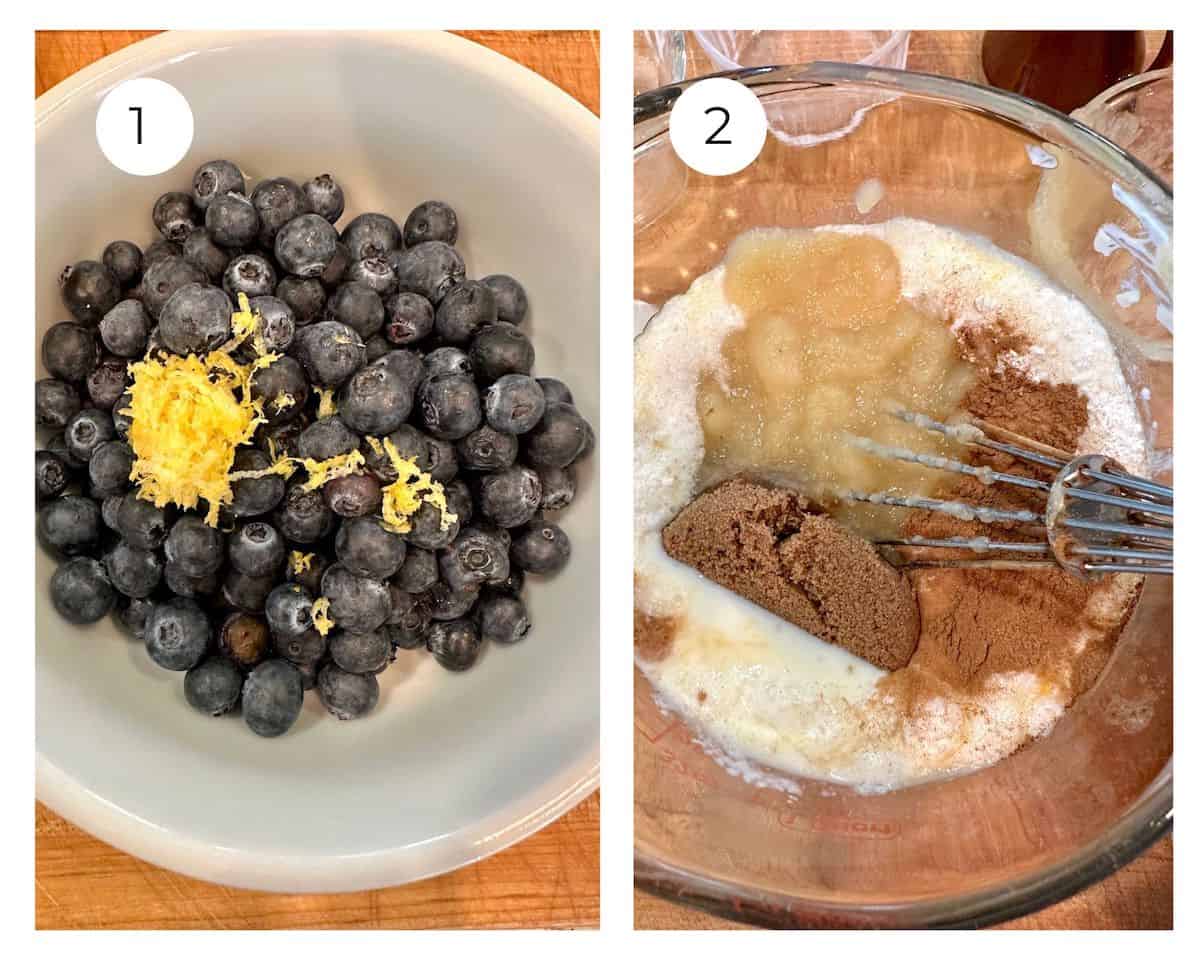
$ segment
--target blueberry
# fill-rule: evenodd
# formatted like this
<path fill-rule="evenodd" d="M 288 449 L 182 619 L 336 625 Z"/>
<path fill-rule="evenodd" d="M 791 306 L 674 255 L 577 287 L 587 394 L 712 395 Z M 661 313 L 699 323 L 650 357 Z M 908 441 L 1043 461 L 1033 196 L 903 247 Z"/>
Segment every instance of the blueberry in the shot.
<path fill-rule="evenodd" d="M 363 435 L 377 436 L 391 432 L 403 424 L 408 417 L 413 405 L 413 389 L 388 365 L 368 365 L 355 372 L 342 387 L 338 395 L 337 405 L 339 416 L 352 429 Z"/>
<path fill-rule="evenodd" d="M 546 406 L 541 421 L 522 438 L 522 454 L 536 468 L 568 466 L 589 449 L 591 428 L 572 405 L 559 402 L 548 402 Z"/>
<path fill-rule="evenodd" d="M 422 422 L 430 434 L 439 439 L 455 440 L 465 436 L 482 423 L 482 410 L 479 394 L 474 382 L 465 376 L 449 375 L 427 380 L 420 386 L 417 396 Z"/>
<path fill-rule="evenodd" d="M 409 385 L 414 392 L 424 378 L 425 368 L 420 356 L 415 350 L 405 349 L 392 349 L 376 362 L 381 365 L 386 366 L 398 373 L 405 384 Z"/>
<path fill-rule="evenodd" d="M 513 563 L 510 556 L 510 567 L 509 576 L 500 582 L 488 585 L 485 589 L 485 597 L 497 594 L 502 594 L 512 596 L 518 596 L 523 589 L 525 577 L 524 571 Z"/>
<path fill-rule="evenodd" d="M 342 630 L 334 631 L 329 640 L 329 653 L 333 662 L 344 671 L 355 674 L 375 674 L 384 670 L 391 660 L 392 645 L 384 629 L 377 629 L 366 633 L 352 633 Z"/>
<path fill-rule="evenodd" d="M 464 481 L 456 479 L 444 484 L 444 492 L 447 505 L 451 512 L 456 515 L 460 528 L 469 524 L 474 514 L 474 502 L 471 492 Z"/>
<path fill-rule="evenodd" d="M 138 497 L 136 491 L 130 491 L 124 495 L 117 514 L 118 531 L 124 539 L 133 545 L 143 549 L 152 550 L 162 546 L 168 534 L 168 525 L 165 511 Z"/>
<path fill-rule="evenodd" d="M 270 424 L 281 424 L 293 420 L 302 412 L 309 399 L 309 386 L 302 367 L 298 361 L 288 355 L 279 358 L 266 367 L 254 371 L 251 383 L 251 394 L 253 398 L 261 401 L 263 414 Z"/>
<path fill-rule="evenodd" d="M 261 521 L 253 521 L 243 525 L 230 537 L 228 551 L 230 563 L 238 571 L 249 576 L 262 577 L 277 574 L 286 560 L 287 548 L 281 535 L 271 524 Z"/>
<path fill-rule="evenodd" d="M 475 625 L 467 619 L 454 619 L 447 622 L 434 623 L 427 632 L 426 645 L 437 661 L 445 668 L 452 671 L 463 671 L 469 668 L 476 662 L 481 646 L 481 639 Z"/>
<path fill-rule="evenodd" d="M 389 258 L 396 276 L 399 290 L 420 293 L 436 306 L 450 290 L 465 280 L 465 265 L 461 256 L 455 248 L 441 241 L 428 241 L 408 250 L 392 252 Z"/>
<path fill-rule="evenodd" d="M 511 373 L 500 376 L 488 388 L 484 397 L 484 409 L 488 424 L 500 432 L 514 435 L 526 433 L 539 423 L 544 414 L 546 403 L 543 390 L 538 381 L 524 374 Z"/>
<path fill-rule="evenodd" d="M 99 324 L 100 337 L 105 347 L 116 356 L 128 358 L 140 358 L 145 352 L 151 327 L 153 323 L 142 302 L 137 300 L 128 299 L 119 302 L 102 318 Z"/>
<path fill-rule="evenodd" d="M 207 162 L 199 167 L 195 172 L 192 183 L 192 194 L 195 205 L 202 210 L 206 210 L 214 198 L 233 192 L 245 194 L 246 185 L 244 178 L 239 168 L 231 161 L 219 159 Z"/>
<path fill-rule="evenodd" d="M 482 640 L 506 644 L 518 642 L 528 634 L 531 625 L 525 605 L 518 597 L 500 594 L 484 597 L 477 607 L 477 621 Z"/>
<path fill-rule="evenodd" d="M 266 599 L 265 608 L 265 616 L 272 633 L 276 638 L 286 639 L 297 637 L 313 628 L 312 613 L 313 598 L 307 590 L 295 583 L 283 583 L 272 589 Z"/>
<path fill-rule="evenodd" d="M 38 379 L 35 385 L 35 417 L 37 425 L 50 428 L 61 429 L 81 410 L 82 404 L 77 390 L 70 383 L 52 378 Z"/>
<path fill-rule="evenodd" d="M 537 378 L 537 382 L 542 389 L 546 403 L 557 402 L 569 404 L 574 403 L 571 391 L 562 381 L 554 378 Z"/>
<path fill-rule="evenodd" d="M 405 557 L 405 542 L 399 535 L 389 532 L 378 517 L 364 517 L 347 520 L 341 524 L 335 539 L 335 550 L 339 563 L 352 574 L 358 577 L 381 580 L 391 577 L 400 569 Z"/>
<path fill-rule="evenodd" d="M 563 510 L 573 501 L 576 490 L 575 471 L 569 466 L 565 468 L 550 467 L 542 468 L 537 471 L 542 486 L 541 510 Z"/>
<path fill-rule="evenodd" d="M 314 689 L 321 669 L 327 664 L 326 659 L 312 663 L 298 663 L 289 661 L 292 665 L 301 675 L 303 690 L 308 691 Z"/>
<path fill-rule="evenodd" d="M 273 648 L 277 654 L 295 665 L 315 665 L 325 657 L 327 650 L 327 640 L 313 627 L 299 634 L 288 638 L 274 637 Z"/>
<path fill-rule="evenodd" d="M 403 228 L 403 238 L 405 247 L 413 247 L 426 241 L 439 241 L 452 245 L 456 242 L 458 231 L 457 217 L 455 212 L 448 204 L 434 200 L 421 203 L 408 215 Z"/>
<path fill-rule="evenodd" d="M 147 619 L 144 640 L 147 651 L 156 664 L 168 670 L 185 671 L 195 666 L 204 658 L 211 641 L 211 626 L 204 611 L 191 599 L 175 597 L 154 606 Z"/>
<path fill-rule="evenodd" d="M 491 290 L 496 300 L 498 319 L 513 324 L 521 324 L 527 312 L 528 304 L 526 292 L 519 282 L 507 275 L 499 274 L 485 277 L 480 281 Z"/>
<path fill-rule="evenodd" d="M 142 599 L 149 597 L 157 587 L 163 575 L 163 563 L 157 552 L 134 547 L 123 541 L 119 541 L 104 556 L 103 563 L 110 582 L 120 593 L 129 598 Z"/>
<path fill-rule="evenodd" d="M 480 471 L 491 471 L 500 470 L 512 466 L 516 460 L 518 449 L 518 442 L 515 436 L 500 432 L 485 424 L 456 442 L 455 448 L 459 462 L 469 469 Z"/>
<path fill-rule="evenodd" d="M 473 373 L 470 359 L 465 352 L 455 347 L 443 346 L 435 349 L 426 354 L 424 361 L 425 367 L 424 379 L 434 379 L 444 375 L 458 375 L 470 377 Z"/>
<path fill-rule="evenodd" d="M 152 210 L 152 218 L 156 227 L 165 239 L 172 242 L 181 243 L 197 225 L 198 213 L 191 194 L 172 190 L 160 196 L 155 203 Z"/>
<path fill-rule="evenodd" d="M 158 318 L 164 306 L 176 291 L 190 283 L 207 284 L 207 276 L 201 269 L 179 256 L 166 256 L 157 260 L 148 267 L 143 278 L 143 294 L 142 301 L 151 318 Z"/>
<path fill-rule="evenodd" d="M 448 621 L 467 616 L 472 610 L 480 595 L 479 587 L 473 586 L 457 591 L 444 582 L 439 582 L 426 593 L 431 605 L 431 618 L 437 621 Z"/>
<path fill-rule="evenodd" d="M 70 470 L 63 459 L 49 450 L 38 450 L 35 455 L 36 489 L 36 498 L 39 503 L 59 496 L 64 492 L 70 481 Z"/>
<path fill-rule="evenodd" d="M 105 498 L 124 494 L 129 486 L 129 478 L 135 458 L 132 448 L 125 442 L 117 440 L 111 440 L 98 445 L 88 463 L 88 469 L 94 495 Z"/>
<path fill-rule="evenodd" d="M 501 527 L 510 528 L 530 522 L 540 505 L 542 493 L 540 479 L 535 471 L 525 466 L 514 466 L 502 471 L 485 475 L 480 479 L 478 495 L 479 508 L 483 516 Z"/>
<path fill-rule="evenodd" d="M 339 240 L 335 246 L 335 252 L 334 256 L 319 278 L 322 285 L 332 289 L 337 287 L 343 280 L 352 261 L 347 247 Z"/>
<path fill-rule="evenodd" d="M 390 612 L 390 596 L 387 586 L 377 580 L 357 576 L 341 564 L 333 564 L 322 577 L 322 595 L 330 601 L 329 613 L 331 618 L 339 628 L 353 632 L 362 633 L 377 629 L 386 621 Z"/>
<path fill-rule="evenodd" d="M 65 562 L 57 568 L 51 579 L 50 586 L 51 599 L 58 613 L 71 623 L 80 624 L 96 622 L 112 610 L 116 601 L 116 593 L 102 565 L 93 559 L 85 557 L 76 557 Z"/>
<path fill-rule="evenodd" d="M 287 489 L 283 502 L 274 515 L 274 525 L 290 541 L 300 544 L 313 543 L 328 535 L 333 529 L 335 516 L 325 502 L 320 490 L 305 491 L 300 482 L 293 482 Z"/>
<path fill-rule="evenodd" d="M 321 321 L 302 328 L 296 337 L 297 355 L 314 383 L 326 387 L 338 387 L 365 363 L 365 344 L 357 332 L 347 325 L 334 321 Z"/>
<path fill-rule="evenodd" d="M 118 436 L 127 440 L 130 428 L 132 424 L 132 419 L 128 414 L 121 412 L 129 409 L 132 402 L 132 397 L 127 389 L 113 406 L 111 413 L 116 431 Z"/>
<path fill-rule="evenodd" d="M 276 508 L 284 498 L 286 482 L 282 476 L 273 474 L 261 477 L 239 479 L 231 483 L 232 499 L 228 507 L 229 513 L 234 517 L 240 518 L 261 516 Z M 235 453 L 231 472 L 264 470 L 271 465 L 271 458 L 264 452 L 251 448 L 240 448 Z"/>
<path fill-rule="evenodd" d="M 46 448 L 61 458 L 71 470 L 86 470 L 87 464 L 73 455 L 67 447 L 63 432 L 58 432 L 49 438 L 46 443 Z"/>
<path fill-rule="evenodd" d="M 261 227 L 258 212 L 248 198 L 239 193 L 227 193 L 213 199 L 205 212 L 204 225 L 212 243 L 227 248 L 242 248 L 252 243 L 258 235 Z"/>
<path fill-rule="evenodd" d="M 220 580 L 217 571 L 200 576 L 193 576 L 174 563 L 166 562 L 163 570 L 165 583 L 169 591 L 176 596 L 185 598 L 206 597 L 215 594 L 220 586 Z"/>
<path fill-rule="evenodd" d="M 288 275 L 281 279 L 274 294 L 292 308 L 297 327 L 307 325 L 321 319 L 326 307 L 326 293 L 320 281 L 313 278 L 304 278 Z"/>
<path fill-rule="evenodd" d="M 378 512 L 382 504 L 382 492 L 379 482 L 372 474 L 357 473 L 331 480 L 322 488 L 325 501 L 336 515 L 345 518 L 363 517 Z"/>
<path fill-rule="evenodd" d="M 466 527 L 448 547 L 439 553 L 439 568 L 442 580 L 454 591 L 459 592 L 480 586 L 486 582 L 502 582 L 509 574 L 508 544 L 491 531 L 478 527 Z"/>
<path fill-rule="evenodd" d="M 397 345 L 405 345 L 414 343 L 429 335 L 434 327 L 434 308 L 428 299 L 416 292 L 406 291 L 391 295 L 384 304 L 386 319 L 384 333 L 390 342 Z"/>
<path fill-rule="evenodd" d="M 254 189 L 250 198 L 259 215 L 261 225 L 259 235 L 259 242 L 268 249 L 273 249 L 276 237 L 282 227 L 298 216 L 312 213 L 312 208 L 307 196 L 295 182 L 286 178 L 275 178 L 262 181 Z"/>
<path fill-rule="evenodd" d="M 526 336 L 510 324 L 497 323 L 480 330 L 473 339 L 469 352 L 475 377 L 483 383 L 490 383 L 508 374 L 530 374 L 534 361 L 534 347 Z"/>
<path fill-rule="evenodd" d="M 182 245 L 171 242 L 159 237 L 148 246 L 142 256 L 143 281 L 145 274 L 153 264 L 167 257 L 182 257 Z"/>
<path fill-rule="evenodd" d="M 552 523 L 542 521 L 531 524 L 514 537 L 511 553 L 512 561 L 527 572 L 539 574 L 552 574 L 560 570 L 568 561 L 570 554 L 570 542 L 564 530 Z"/>
<path fill-rule="evenodd" d="M 201 517 L 191 514 L 185 514 L 178 519 L 169 532 L 164 545 L 167 561 L 173 563 L 190 576 L 201 577 L 216 571 L 222 564 L 224 557 L 225 539 L 220 530 L 206 524 Z"/>
<path fill-rule="evenodd" d="M 318 596 L 320 592 L 321 578 L 332 563 L 328 558 L 319 553 L 313 553 L 310 558 L 303 572 L 297 572 L 289 559 L 286 576 L 288 582 L 299 584 L 313 596 Z"/>
<path fill-rule="evenodd" d="M 336 414 L 317 421 L 306 428 L 300 435 L 297 446 L 299 457 L 322 461 L 349 454 L 359 446 L 360 440 L 346 425 L 341 416 Z"/>
<path fill-rule="evenodd" d="M 377 334 L 365 340 L 366 359 L 368 363 L 372 363 L 381 358 L 391 351 L 392 347 L 386 338 L 381 334 Z"/>
<path fill-rule="evenodd" d="M 300 410 L 292 419 L 260 425 L 256 441 L 259 450 L 279 456 L 295 457 L 298 453 L 298 436 L 312 423 L 312 418 L 306 410 Z"/>
<path fill-rule="evenodd" d="M 342 232 L 341 239 L 348 249 L 352 260 L 360 260 L 372 257 L 382 257 L 401 246 L 401 232 L 394 220 L 382 213 L 363 213 L 353 219 Z"/>
<path fill-rule="evenodd" d="M 236 302 L 238 293 L 244 293 L 249 298 L 273 294 L 276 287 L 276 277 L 274 268 L 267 259 L 257 254 L 241 254 L 230 261 L 223 276 L 222 285 L 230 300 Z"/>
<path fill-rule="evenodd" d="M 217 636 L 217 648 L 221 655 L 227 658 L 242 670 L 249 670 L 265 659 L 271 648 L 269 628 L 262 617 L 239 611 L 229 615 L 224 622 Z"/>
<path fill-rule="evenodd" d="M 143 266 L 143 253 L 137 245 L 129 241 L 118 240 L 107 244 L 102 255 L 102 262 L 117 280 L 121 287 L 126 288 L 135 283 L 141 274 Z"/>
<path fill-rule="evenodd" d="M 386 631 L 393 646 L 404 649 L 413 649 L 423 646 L 424 635 L 432 620 L 433 602 L 429 593 L 406 592 L 393 585 L 389 589 L 391 605 L 386 627 Z"/>
<path fill-rule="evenodd" d="M 145 626 L 155 602 L 147 598 L 123 599 L 118 597 L 116 605 L 117 618 L 123 628 L 137 640 L 144 640 Z"/>
<path fill-rule="evenodd" d="M 83 381 L 99 361 L 100 346 L 93 330 L 73 322 L 63 322 L 51 326 L 42 339 L 42 355 L 43 365 L 52 376 L 65 381 L 76 382 Z"/>
<path fill-rule="evenodd" d="M 216 244 L 207 228 L 201 227 L 192 231 L 182 245 L 183 258 L 204 272 L 209 281 L 215 283 L 219 282 L 229 262 L 230 253 Z"/>
<path fill-rule="evenodd" d="M 118 516 L 121 503 L 124 495 L 123 494 L 104 498 L 101 502 L 101 516 L 103 525 L 111 531 L 119 534 Z"/>
<path fill-rule="evenodd" d="M 67 448 L 73 457 L 84 462 L 90 461 L 96 449 L 101 445 L 115 438 L 116 432 L 111 415 L 105 411 L 89 407 L 82 410 L 71 418 L 64 429 L 64 436 Z"/>
<path fill-rule="evenodd" d="M 338 239 L 337 230 L 323 217 L 314 213 L 305 213 L 294 218 L 280 228 L 275 238 L 274 248 L 275 256 L 281 266 L 290 274 L 305 277 L 320 277 L 335 256 Z"/>
<path fill-rule="evenodd" d="M 397 286 L 397 281 L 391 263 L 384 257 L 371 257 L 361 260 L 352 262 L 346 270 L 345 277 L 347 281 L 361 283 L 365 285 L 382 297 L 387 296 L 394 292 Z"/>
<path fill-rule="evenodd" d="M 393 584 L 400 590 L 409 594 L 419 594 L 433 586 L 439 579 L 437 555 L 432 551 L 409 545 L 403 564 L 393 579 Z"/>
<path fill-rule="evenodd" d="M 317 176 L 303 184 L 302 188 L 313 211 L 332 224 L 338 220 L 344 211 L 344 196 L 342 188 L 336 183 L 330 174 L 326 173 Z"/>
<path fill-rule="evenodd" d="M 231 317 L 233 310 L 230 299 L 220 288 L 200 283 L 190 283 L 177 290 L 161 309 L 159 331 L 165 346 L 176 355 L 203 354 L 215 349 L 231 337 Z"/>
<path fill-rule="evenodd" d="M 221 595 L 225 602 L 238 610 L 253 614 L 258 614 L 264 611 L 266 600 L 276 583 L 276 578 L 274 574 L 258 576 L 250 575 L 235 569 L 231 569 L 226 572 L 221 588 Z"/>
<path fill-rule="evenodd" d="M 329 713 L 339 720 L 345 721 L 359 718 L 373 710 L 379 700 L 379 685 L 375 676 L 350 673 L 343 670 L 334 664 L 326 664 L 318 675 L 316 687 L 319 698 Z"/>
<path fill-rule="evenodd" d="M 344 324 L 354 330 L 364 339 L 369 338 L 379 332 L 383 327 L 385 316 L 384 304 L 378 293 L 365 283 L 352 281 L 341 285 L 326 301 L 326 315 L 328 319 Z"/>
<path fill-rule="evenodd" d="M 300 713 L 303 703 L 304 690 L 302 677 L 297 668 L 284 660 L 275 659 L 266 661 L 254 668 L 246 678 L 242 688 L 242 716 L 249 729 L 259 736 L 272 737 L 282 735 L 294 724 Z"/>
<path fill-rule="evenodd" d="M 457 534 L 461 522 L 455 519 L 444 530 L 441 525 L 442 515 L 438 508 L 427 502 L 423 502 L 410 519 L 411 529 L 405 536 L 410 544 L 429 550 L 436 550 L 447 546 Z"/>
<path fill-rule="evenodd" d="M 127 370 L 127 361 L 115 357 L 105 356 L 89 374 L 85 382 L 89 398 L 95 407 L 110 412 L 125 391 L 128 379 Z"/>
<path fill-rule="evenodd" d="M 271 295 L 264 295 L 249 299 L 249 304 L 254 314 L 261 318 L 258 328 L 258 332 L 262 339 L 265 352 L 270 353 L 283 354 L 288 350 L 294 339 L 296 331 L 295 315 L 293 309 L 283 300 Z"/>
<path fill-rule="evenodd" d="M 497 310 L 494 296 L 489 288 L 476 281 L 465 280 L 450 289 L 439 302 L 435 314 L 435 331 L 447 343 L 467 343 L 482 327 L 497 323 Z"/>
<path fill-rule="evenodd" d="M 238 667 L 228 660 L 220 657 L 212 657 L 187 671 L 184 681 L 184 695 L 189 705 L 199 712 L 211 716 L 221 716 L 231 711 L 240 699 L 243 677 Z"/>
<path fill-rule="evenodd" d="M 414 461 L 418 468 L 427 472 L 430 466 L 428 441 L 424 434 L 410 425 L 404 424 L 387 436 L 401 458 Z M 382 484 L 391 484 L 397 480 L 398 475 L 386 451 L 377 452 L 368 444 L 364 442 L 361 448 L 368 468 Z"/>
<path fill-rule="evenodd" d="M 61 295 L 64 303 L 74 318 L 81 323 L 95 325 L 120 299 L 121 285 L 116 276 L 101 261 L 83 260 L 66 269 L 60 279 L 61 285 Z"/>

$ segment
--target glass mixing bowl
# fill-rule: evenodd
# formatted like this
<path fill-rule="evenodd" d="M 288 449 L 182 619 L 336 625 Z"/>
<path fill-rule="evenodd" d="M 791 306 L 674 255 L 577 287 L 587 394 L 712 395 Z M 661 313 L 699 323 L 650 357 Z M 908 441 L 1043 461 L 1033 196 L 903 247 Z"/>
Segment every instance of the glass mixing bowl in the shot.
<path fill-rule="evenodd" d="M 658 708 L 646 678 L 635 670 L 635 880 L 644 888 L 731 918 L 773 926 L 824 927 L 979 926 L 1037 910 L 1104 877 L 1139 854 L 1169 829 L 1172 815 L 1172 584 L 1169 578 L 1150 578 L 1103 675 L 1044 738 L 979 772 L 876 796 L 831 783 L 798 780 L 799 794 L 752 786 L 727 772 L 699 747 L 682 721 Z M 736 175 L 711 179 L 684 168 L 666 137 L 669 109 L 687 83 L 656 90 L 635 99 L 635 298 L 644 316 L 718 263 L 731 240 L 749 227 L 871 222 L 909 215 L 981 235 L 1039 267 L 1086 302 L 1107 327 L 1138 400 L 1156 477 L 1171 482 L 1171 196 L 1170 190 L 1135 158 L 1072 119 L 1014 95 L 938 77 L 875 68 L 822 63 L 746 70 L 730 75 L 754 90 L 772 115 L 801 130 L 810 114 L 820 123 L 832 98 L 879 100 L 855 128 L 835 138 L 770 137 L 756 162 Z"/>

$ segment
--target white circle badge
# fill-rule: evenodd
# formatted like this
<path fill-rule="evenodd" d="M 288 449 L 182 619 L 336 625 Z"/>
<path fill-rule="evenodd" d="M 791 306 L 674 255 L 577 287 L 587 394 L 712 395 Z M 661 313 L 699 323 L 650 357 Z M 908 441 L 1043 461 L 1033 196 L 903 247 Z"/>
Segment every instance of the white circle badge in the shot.
<path fill-rule="evenodd" d="M 669 137 L 676 154 L 690 168 L 708 176 L 722 176 L 737 173 L 753 162 L 761 151 L 767 135 L 767 120 L 763 106 L 751 89 L 736 81 L 725 78 L 711 78 L 699 82 L 688 88 L 673 105 L 669 121 Z"/>
<path fill-rule="evenodd" d="M 120 84 L 105 96 L 96 114 L 96 134 L 99 147 L 109 161 L 120 170 L 137 176 L 151 176 L 166 172 L 176 166 L 189 151 L 195 130 L 193 114 L 185 97 L 172 85 L 154 78 L 136 78 Z"/>

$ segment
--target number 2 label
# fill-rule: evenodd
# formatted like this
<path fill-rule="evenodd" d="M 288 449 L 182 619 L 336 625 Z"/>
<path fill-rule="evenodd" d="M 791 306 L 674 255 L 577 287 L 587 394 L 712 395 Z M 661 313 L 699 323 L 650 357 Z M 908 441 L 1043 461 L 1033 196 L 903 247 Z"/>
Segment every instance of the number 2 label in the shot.
<path fill-rule="evenodd" d="M 669 124 L 669 137 L 676 154 L 689 168 L 709 176 L 723 176 L 737 173 L 753 163 L 765 144 L 767 129 L 766 113 L 753 90 L 730 78 L 711 78 L 692 84 L 680 96 L 672 108 Z"/>

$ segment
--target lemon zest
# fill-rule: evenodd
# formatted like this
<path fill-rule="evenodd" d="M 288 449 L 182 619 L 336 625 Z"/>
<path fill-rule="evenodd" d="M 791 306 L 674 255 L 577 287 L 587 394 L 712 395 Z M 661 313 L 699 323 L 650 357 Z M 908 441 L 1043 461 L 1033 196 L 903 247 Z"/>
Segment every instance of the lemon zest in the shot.
<path fill-rule="evenodd" d="M 286 393 L 282 393 L 274 399 L 272 405 L 276 414 L 295 405 L 296 401 L 293 395 Z"/>
<path fill-rule="evenodd" d="M 312 564 L 315 558 L 315 553 L 303 553 L 297 550 L 293 550 L 290 554 L 289 561 L 289 565 L 290 569 L 293 574 L 300 574 L 306 572 L 312 568 Z"/>
<path fill-rule="evenodd" d="M 367 442 L 376 454 L 385 453 L 397 474 L 397 480 L 383 489 L 382 518 L 385 528 L 394 533 L 408 533 L 411 529 L 411 518 L 424 502 L 428 502 L 440 511 L 440 528 L 445 531 L 457 519 L 457 515 L 449 513 L 443 486 L 418 467 L 415 460 L 402 457 L 392 441 L 386 437 L 381 441 L 373 437 L 367 437 Z"/>
<path fill-rule="evenodd" d="M 319 403 L 317 413 L 318 419 L 323 419 L 332 416 L 336 413 L 336 407 L 334 399 L 335 394 L 333 389 L 326 389 L 319 387 L 314 387 L 315 392 L 319 395 Z"/>
<path fill-rule="evenodd" d="M 310 458 L 305 458 L 294 460 L 304 466 L 309 476 L 302 489 L 310 491 L 320 488 L 330 481 L 356 472 L 366 463 L 362 453 L 356 449 L 347 454 L 337 456 L 321 461 Z"/>
<path fill-rule="evenodd" d="M 330 600 L 323 596 L 314 600 L 311 609 L 311 616 L 314 627 L 321 636 L 326 636 L 336 623 L 329 615 Z"/>

